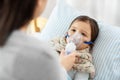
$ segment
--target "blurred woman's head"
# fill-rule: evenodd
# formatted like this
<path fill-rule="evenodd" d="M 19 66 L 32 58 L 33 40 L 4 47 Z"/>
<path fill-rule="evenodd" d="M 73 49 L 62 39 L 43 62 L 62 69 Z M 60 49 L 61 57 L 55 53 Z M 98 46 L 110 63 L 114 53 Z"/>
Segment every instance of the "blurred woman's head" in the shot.
<path fill-rule="evenodd" d="M 29 24 L 30 21 L 34 18 L 38 17 L 42 12 L 43 11 L 46 4 L 47 0 L 0 0 L 0 16 L 1 14 L 0 21 L 0 46 L 4 45 L 5 42 L 9 36 L 14 30 L 19 29 L 28 24 Z"/>

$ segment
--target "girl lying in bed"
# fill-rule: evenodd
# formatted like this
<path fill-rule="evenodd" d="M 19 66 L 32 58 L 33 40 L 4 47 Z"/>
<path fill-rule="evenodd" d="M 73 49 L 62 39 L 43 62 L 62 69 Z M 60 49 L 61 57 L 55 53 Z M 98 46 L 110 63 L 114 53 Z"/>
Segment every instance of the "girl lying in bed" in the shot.
<path fill-rule="evenodd" d="M 92 59 L 91 51 L 93 47 L 95 41 L 98 35 L 99 31 L 98 25 L 96 21 L 93 19 L 87 16 L 79 16 L 73 20 L 68 30 L 66 35 L 62 37 L 58 37 L 50 41 L 50 43 L 51 45 L 58 54 L 64 49 L 66 54 L 68 54 L 68 55 L 73 52 L 78 54 L 80 55 L 76 56 L 76 59 L 72 69 L 69 71 L 68 72 L 68 73 L 72 80 L 90 80 L 88 79 L 92 80 L 94 78 L 95 74 L 95 70 Z M 72 45 L 69 49 L 73 49 L 73 48 L 75 49 L 71 51 L 66 49 L 68 49 L 68 46 L 69 45 L 72 44 Z"/>

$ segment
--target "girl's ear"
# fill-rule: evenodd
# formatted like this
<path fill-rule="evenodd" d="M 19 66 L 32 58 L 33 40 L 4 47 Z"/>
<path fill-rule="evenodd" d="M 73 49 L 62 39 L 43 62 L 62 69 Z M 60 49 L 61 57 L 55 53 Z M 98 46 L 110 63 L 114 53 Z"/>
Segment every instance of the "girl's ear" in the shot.
<path fill-rule="evenodd" d="M 88 44 L 88 49 L 89 47 L 91 51 L 94 45 L 93 42 L 89 41 L 90 42 L 85 42 L 83 43 Z"/>

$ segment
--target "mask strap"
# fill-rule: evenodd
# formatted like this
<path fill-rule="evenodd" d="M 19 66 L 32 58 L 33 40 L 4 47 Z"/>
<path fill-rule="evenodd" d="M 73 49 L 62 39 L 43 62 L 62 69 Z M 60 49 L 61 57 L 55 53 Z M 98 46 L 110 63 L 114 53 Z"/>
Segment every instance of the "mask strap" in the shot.
<path fill-rule="evenodd" d="M 65 36 L 65 38 L 71 37 L 68 35 L 68 32 Z"/>
<path fill-rule="evenodd" d="M 90 41 L 88 42 L 84 42 L 84 43 L 89 45 L 94 43 Z"/>

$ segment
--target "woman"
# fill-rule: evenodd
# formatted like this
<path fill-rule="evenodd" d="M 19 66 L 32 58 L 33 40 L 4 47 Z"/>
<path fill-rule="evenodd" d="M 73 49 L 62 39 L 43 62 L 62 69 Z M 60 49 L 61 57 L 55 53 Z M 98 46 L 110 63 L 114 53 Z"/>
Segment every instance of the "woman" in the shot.
<path fill-rule="evenodd" d="M 27 28 L 28 25 L 31 20 L 37 18 L 43 11 L 46 4 L 47 0 L 1 0 L 0 3 L 0 16 L 1 14 L 0 21 L 0 80 L 64 80 L 62 75 L 61 74 L 61 69 L 57 59 L 56 60 L 55 55 L 52 55 L 53 52 L 47 47 L 47 45 L 34 38 L 29 36 L 25 34 L 24 29 Z M 64 65 L 65 68 L 70 69 L 72 65 L 70 62 L 69 66 L 62 62 L 62 60 L 67 59 L 62 54 L 61 58 L 62 56 L 61 64 Z M 75 59 L 73 55 L 73 63 Z"/>

